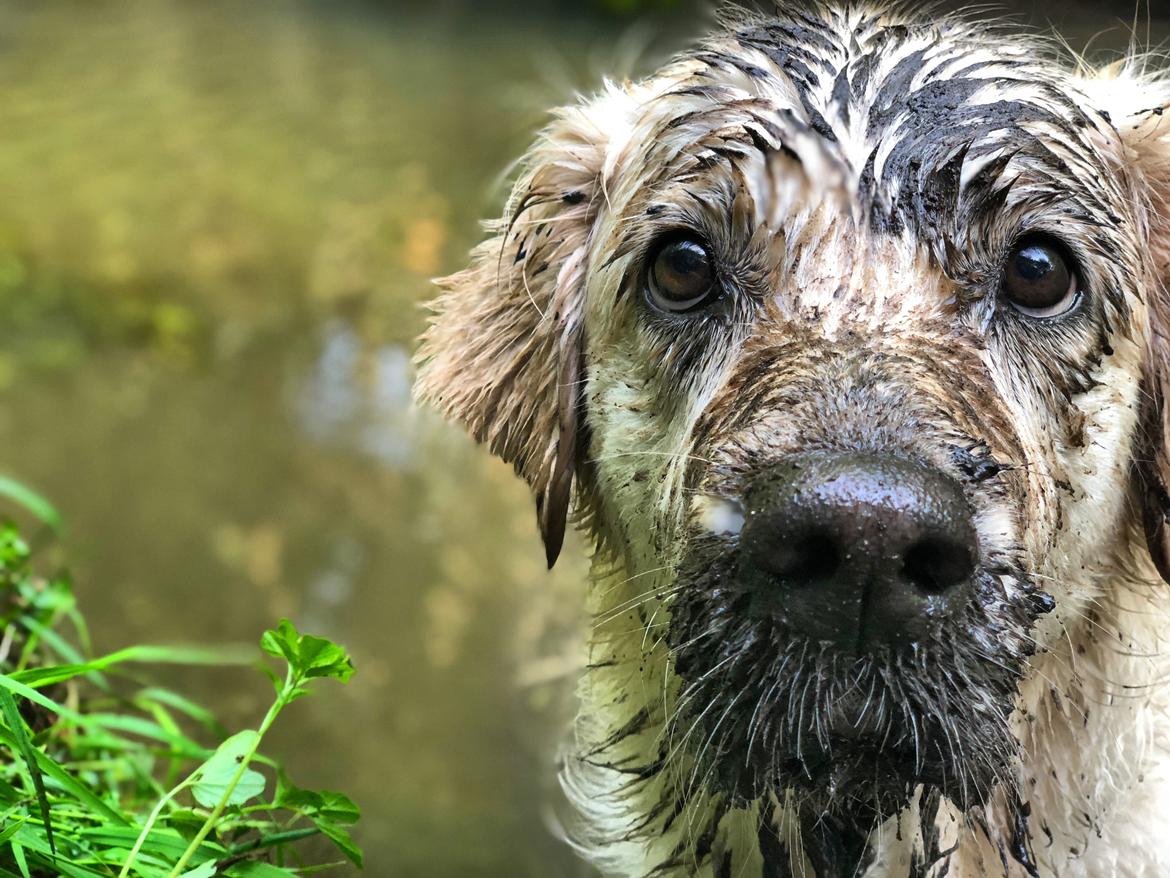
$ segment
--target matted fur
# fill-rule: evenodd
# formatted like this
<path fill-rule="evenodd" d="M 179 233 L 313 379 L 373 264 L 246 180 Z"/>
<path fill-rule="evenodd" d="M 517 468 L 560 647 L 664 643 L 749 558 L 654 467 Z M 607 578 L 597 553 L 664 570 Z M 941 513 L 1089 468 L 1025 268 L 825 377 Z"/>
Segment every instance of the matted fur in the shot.
<path fill-rule="evenodd" d="M 580 814 L 572 829 L 580 850 L 608 874 L 628 876 L 1157 876 L 1170 875 L 1170 592 L 1170 450 L 1170 80 L 1128 61 L 1096 72 L 1032 39 L 962 18 L 931 19 L 895 6 L 844 3 L 760 16 L 736 12 L 710 40 L 642 82 L 617 84 L 557 114 L 528 155 L 505 214 L 465 271 L 446 280 L 420 353 L 419 396 L 466 426 L 533 486 L 551 564 L 559 550 L 570 496 L 598 548 L 588 607 L 596 617 L 562 784 Z M 841 666 L 816 644 L 742 616 L 720 573 L 735 566 L 737 529 L 719 524 L 758 467 L 806 449 L 889 451 L 927 463 L 960 481 L 975 512 L 981 550 L 978 592 L 962 625 L 915 656 Z M 1000 267 L 1014 241 L 1035 230 L 1060 238 L 1076 258 L 1085 293 L 1070 316 L 1039 322 L 1015 313 L 997 295 Z M 718 308 L 685 319 L 656 312 L 644 298 L 645 262 L 656 240 L 684 229 L 711 243 L 726 293 Z M 870 784 L 860 777 L 870 755 L 881 774 L 887 750 L 849 752 L 826 731 L 823 719 L 858 686 L 869 687 L 873 726 L 901 766 Z M 808 745 L 826 758 L 828 769 L 807 764 Z"/>

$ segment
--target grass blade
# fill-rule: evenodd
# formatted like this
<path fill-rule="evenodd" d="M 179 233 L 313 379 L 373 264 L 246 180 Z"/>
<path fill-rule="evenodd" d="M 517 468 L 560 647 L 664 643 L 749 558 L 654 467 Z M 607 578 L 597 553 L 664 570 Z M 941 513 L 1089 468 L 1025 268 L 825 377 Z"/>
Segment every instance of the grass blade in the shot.
<path fill-rule="evenodd" d="M 101 672 L 123 664 L 133 663 L 158 665 L 167 664 L 226 667 L 251 664 L 254 660 L 254 653 L 239 647 L 224 647 L 216 649 L 181 647 L 138 646 L 124 649 L 84 663 L 40 667 L 11 673 L 8 679 L 33 688 L 41 688 L 82 676 Z"/>
<path fill-rule="evenodd" d="M 53 760 L 34 749 L 33 753 L 35 760 L 43 775 L 54 781 L 66 792 L 78 799 L 94 812 L 112 822 L 125 826 L 130 822 L 126 817 L 113 809 L 92 792 L 88 787 L 74 778 Z M 4 727 L 0 727 L 0 743 L 14 750 L 18 749 L 19 745 L 14 735 Z"/>
<path fill-rule="evenodd" d="M 42 774 L 38 767 L 35 750 L 30 739 L 24 722 L 20 715 L 14 697 L 5 689 L 0 689 L 0 708 L 5 716 L 5 721 L 15 738 L 18 749 L 27 766 L 35 791 L 44 824 L 46 836 L 50 849 L 55 856 L 56 852 L 49 805 Z"/>
<path fill-rule="evenodd" d="M 58 703 L 36 690 L 5 674 L 0 674 L 0 691 L 17 695 L 35 704 L 60 716 L 82 725 L 87 723 L 87 719 L 77 712 Z"/>
<path fill-rule="evenodd" d="M 10 844 L 10 848 L 17 866 L 23 878 L 31 878 L 27 862 L 22 845 L 14 841 Z"/>
<path fill-rule="evenodd" d="M 39 494 L 21 483 L 9 477 L 0 475 L 0 497 L 7 498 L 28 511 L 45 524 L 55 531 L 59 531 L 61 527 L 61 518 L 55 507 Z"/>

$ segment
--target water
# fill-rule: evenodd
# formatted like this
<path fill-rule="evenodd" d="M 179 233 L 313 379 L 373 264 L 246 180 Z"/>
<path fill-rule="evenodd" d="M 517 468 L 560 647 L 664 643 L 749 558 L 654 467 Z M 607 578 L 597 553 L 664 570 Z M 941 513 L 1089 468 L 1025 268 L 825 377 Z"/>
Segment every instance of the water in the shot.
<path fill-rule="evenodd" d="M 70 525 L 66 545 L 100 652 L 136 642 L 251 642 L 282 615 L 347 644 L 360 671 L 351 685 L 296 704 L 272 740 L 301 785 L 334 787 L 352 794 L 366 812 L 357 834 L 375 877 L 584 875 L 549 832 L 553 745 L 579 640 L 584 547 L 571 543 L 555 575 L 545 574 L 529 496 L 507 467 L 490 460 L 461 435 L 409 406 L 410 354 L 431 276 L 458 267 L 482 217 L 499 207 L 495 181 L 524 146 L 543 106 L 563 97 L 638 41 L 640 32 L 554 18 L 497 21 L 440 10 L 424 21 L 346 3 L 126 1 L 0 5 L 0 450 L 0 469 L 31 483 L 58 503 Z M 201 672 L 179 674 L 178 682 L 209 699 L 236 725 L 255 722 L 269 691 L 262 678 Z"/>
<path fill-rule="evenodd" d="M 352 684 L 297 704 L 273 739 L 301 784 L 350 792 L 367 813 L 357 834 L 375 876 L 572 875 L 572 860 L 543 828 L 553 720 L 564 697 L 549 683 L 571 666 L 583 563 L 578 549 L 552 577 L 544 573 L 530 500 L 509 469 L 474 451 L 470 441 L 409 406 L 411 342 L 421 328 L 429 277 L 456 265 L 497 196 L 491 185 L 526 142 L 537 102 L 525 82 L 544 80 L 520 30 L 455 34 L 441 19 L 424 28 L 358 6 L 130 3 L 6 6 L 0 14 L 0 127 L 7 131 L 0 157 L 0 443 L 3 467 L 54 499 L 69 522 L 68 551 L 99 651 L 137 642 L 250 642 L 283 615 L 348 645 L 360 670 Z M 191 673 L 181 678 L 240 723 L 256 722 L 268 684 L 244 671 L 207 681 Z"/>

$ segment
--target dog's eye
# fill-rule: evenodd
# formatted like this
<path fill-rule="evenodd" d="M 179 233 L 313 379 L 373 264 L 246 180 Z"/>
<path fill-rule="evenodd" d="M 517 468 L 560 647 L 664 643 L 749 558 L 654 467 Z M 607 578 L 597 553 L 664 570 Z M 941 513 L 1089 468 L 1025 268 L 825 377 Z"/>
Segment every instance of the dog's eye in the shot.
<path fill-rule="evenodd" d="M 648 280 L 649 294 L 654 305 L 663 310 L 678 313 L 694 310 L 708 303 L 716 289 L 714 270 L 709 252 L 703 245 L 692 239 L 683 238 L 668 241 L 656 251 L 651 262 Z"/>
<path fill-rule="evenodd" d="M 1059 243 L 1043 238 L 1029 238 L 1021 242 L 1012 250 L 1005 265 L 1002 284 L 1002 293 L 1016 309 L 1029 316 L 1040 318 L 1059 316 L 1072 309 L 1079 297 L 1078 279 L 1066 250 Z"/>

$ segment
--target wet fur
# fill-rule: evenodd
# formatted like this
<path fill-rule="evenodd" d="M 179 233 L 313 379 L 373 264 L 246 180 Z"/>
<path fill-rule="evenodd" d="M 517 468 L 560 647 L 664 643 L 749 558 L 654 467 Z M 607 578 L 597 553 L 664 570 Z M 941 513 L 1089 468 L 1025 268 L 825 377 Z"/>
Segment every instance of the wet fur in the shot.
<path fill-rule="evenodd" d="M 1170 661 L 1166 661 L 1170 513 L 1170 294 L 1170 82 L 1133 61 L 1094 71 L 1027 37 L 960 18 L 929 20 L 893 7 L 852 4 L 729 16 L 723 31 L 647 80 L 617 85 L 558 113 L 528 155 L 505 214 L 464 272 L 447 279 L 420 352 L 419 392 L 511 464 L 534 489 L 550 564 L 560 549 L 572 489 L 578 517 L 598 545 L 588 606 L 595 619 L 563 783 L 580 816 L 572 828 L 579 849 L 607 873 L 629 876 L 1161 876 L 1170 871 Z M 982 551 L 977 597 L 962 625 L 914 656 L 877 656 L 848 666 L 794 632 L 750 620 L 728 585 L 736 541 L 702 525 L 709 503 L 740 495 L 751 472 L 790 453 L 816 448 L 890 451 L 932 464 L 961 482 L 976 513 Z M 1007 310 L 997 298 L 998 267 L 1015 238 L 1035 228 L 1061 236 L 1077 259 L 1088 294 L 1075 314 L 1041 324 Z M 703 234 L 716 253 L 727 297 L 706 315 L 682 320 L 653 311 L 642 296 L 647 253 L 661 234 L 680 227 Z M 862 709 L 872 746 L 841 742 L 828 718 Z"/>

